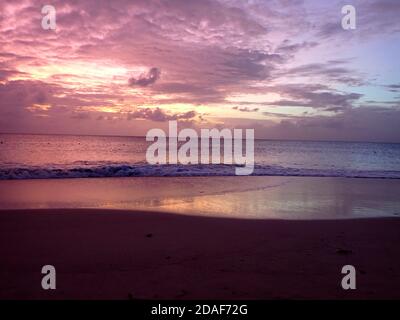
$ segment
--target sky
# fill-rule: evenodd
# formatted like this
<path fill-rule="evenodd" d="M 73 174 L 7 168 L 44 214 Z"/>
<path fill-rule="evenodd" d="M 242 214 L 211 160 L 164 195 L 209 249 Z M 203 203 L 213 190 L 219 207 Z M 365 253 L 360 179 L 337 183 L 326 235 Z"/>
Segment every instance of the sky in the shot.
<path fill-rule="evenodd" d="M 42 29 L 42 1 L 5 1 L 0 3 L 0 132 L 13 133 L 85 134 L 143 136 L 152 128 L 168 129 L 168 120 L 177 120 L 179 128 L 253 128 L 257 138 L 270 139 L 373 141 L 400 142 L 400 0 L 329 1 L 309 0 L 116 0 L 48 1 L 56 9 L 56 29 Z M 352 4 L 356 10 L 356 30 L 342 29 L 342 6 Z"/>

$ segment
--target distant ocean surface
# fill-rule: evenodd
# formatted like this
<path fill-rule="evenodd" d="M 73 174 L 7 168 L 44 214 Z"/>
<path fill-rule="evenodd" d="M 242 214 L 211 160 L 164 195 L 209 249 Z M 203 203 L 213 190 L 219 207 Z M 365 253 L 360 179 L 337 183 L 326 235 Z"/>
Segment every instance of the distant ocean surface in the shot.
<path fill-rule="evenodd" d="M 235 165 L 169 165 L 148 165 L 145 159 L 146 149 L 151 143 L 145 141 L 144 137 L 77 136 L 61 135 L 28 135 L 0 134 L 0 179 L 41 179 L 64 178 L 113 177 L 154 176 L 226 176 L 235 175 Z M 253 175 L 262 176 L 307 176 L 330 177 L 387 178 L 400 179 L 400 144 L 347 142 L 289 141 L 255 140 L 255 166 Z"/>

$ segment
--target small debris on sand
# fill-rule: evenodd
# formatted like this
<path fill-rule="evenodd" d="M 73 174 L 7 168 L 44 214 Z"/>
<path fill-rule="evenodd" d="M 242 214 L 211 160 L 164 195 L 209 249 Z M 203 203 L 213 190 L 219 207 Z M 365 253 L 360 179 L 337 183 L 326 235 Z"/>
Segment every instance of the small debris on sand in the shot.
<path fill-rule="evenodd" d="M 342 249 L 337 249 L 336 252 L 337 254 L 344 255 L 349 255 L 353 253 L 352 250 Z"/>

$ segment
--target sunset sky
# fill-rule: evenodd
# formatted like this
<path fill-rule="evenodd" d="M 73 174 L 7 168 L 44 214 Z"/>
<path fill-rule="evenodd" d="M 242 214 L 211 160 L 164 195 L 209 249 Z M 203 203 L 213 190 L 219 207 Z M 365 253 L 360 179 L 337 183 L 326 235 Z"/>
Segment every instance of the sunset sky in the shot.
<path fill-rule="evenodd" d="M 349 140 L 400 142 L 400 0 L 333 1 L 289 0 L 274 1 L 260 0 L 165 0 L 112 1 L 84 0 L 78 1 L 0 1 L 0 132 L 124 135 L 145 135 L 150 128 L 166 128 L 168 120 L 179 120 L 179 127 L 210 128 L 254 128 L 258 138 L 275 139 Z M 357 10 L 357 30 L 344 30 L 341 26 L 341 7 L 351 3 Z M 44 30 L 41 25 L 43 4 L 54 5 L 57 15 L 57 30 Z"/>

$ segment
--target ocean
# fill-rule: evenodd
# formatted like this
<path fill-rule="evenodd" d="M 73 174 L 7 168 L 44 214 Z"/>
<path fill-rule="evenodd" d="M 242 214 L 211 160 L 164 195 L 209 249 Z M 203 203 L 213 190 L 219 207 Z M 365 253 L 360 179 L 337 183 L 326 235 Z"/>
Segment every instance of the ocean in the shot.
<path fill-rule="evenodd" d="M 147 148 L 151 143 L 145 141 L 145 137 L 83 136 L 59 135 L 0 134 L 0 180 L 25 179 L 82 178 L 98 177 L 169 176 L 181 177 L 186 176 L 235 176 L 234 165 L 221 164 L 197 165 L 151 165 L 146 162 L 145 155 Z M 287 141 L 265 140 L 255 140 L 255 167 L 252 175 L 259 176 L 304 176 L 327 177 L 385 178 L 400 179 L 400 144 L 356 142 Z"/>

